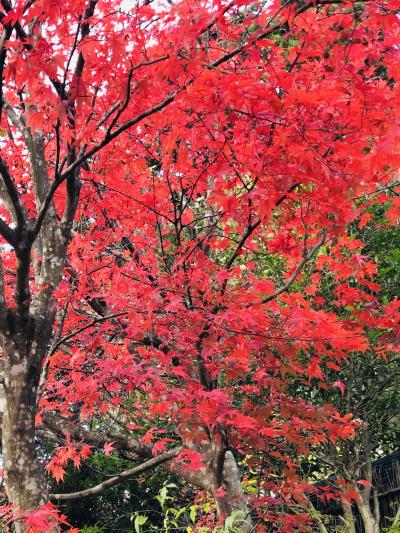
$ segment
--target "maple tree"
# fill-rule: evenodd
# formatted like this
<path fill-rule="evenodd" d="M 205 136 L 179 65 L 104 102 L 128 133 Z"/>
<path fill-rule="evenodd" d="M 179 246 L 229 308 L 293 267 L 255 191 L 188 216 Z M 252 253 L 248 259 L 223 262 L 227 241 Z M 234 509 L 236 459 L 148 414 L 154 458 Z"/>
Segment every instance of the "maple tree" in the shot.
<path fill-rule="evenodd" d="M 351 438 L 358 424 L 349 413 L 339 413 L 330 403 L 317 407 L 291 390 L 294 379 L 324 387 L 339 386 L 325 379 L 326 368 L 337 370 L 350 353 L 370 349 L 382 357 L 394 346 L 400 306 L 396 301 L 375 305 L 374 261 L 360 253 L 362 243 L 345 235 L 347 225 L 362 214 L 365 206 L 360 200 L 394 185 L 400 158 L 396 152 L 400 129 L 391 119 L 397 116 L 399 99 L 395 68 L 399 59 L 397 0 L 281 2 L 139 2 L 127 5 L 111 0 L 2 2 L 1 85 L 0 231 L 2 247 L 0 335 L 4 362 L 5 403 L 2 438 L 6 492 L 17 530 L 54 529 L 58 514 L 49 502 L 84 497 L 161 464 L 214 499 L 217 521 L 234 516 L 239 531 L 264 530 L 272 521 L 281 532 L 308 528 L 308 516 L 288 513 L 291 501 L 302 500 L 306 484 L 297 474 L 296 460 L 318 442 Z M 53 439 L 59 445 L 46 469 L 60 481 L 69 462 L 78 465 L 97 445 L 107 454 L 122 449 L 143 462 L 81 493 L 49 494 L 45 469 L 36 456 L 35 438 Z M 337 283 L 335 308 L 327 312 L 319 290 L 323 270 L 329 270 Z M 260 489 L 253 495 L 244 494 L 240 468 L 258 471 Z M 357 300 L 363 310 L 345 318 L 338 309 Z M 387 215 L 394 224 L 400 215 L 397 197 Z M 371 345 L 365 329 L 388 332 Z M 203 524 L 212 529 L 212 515 Z"/>

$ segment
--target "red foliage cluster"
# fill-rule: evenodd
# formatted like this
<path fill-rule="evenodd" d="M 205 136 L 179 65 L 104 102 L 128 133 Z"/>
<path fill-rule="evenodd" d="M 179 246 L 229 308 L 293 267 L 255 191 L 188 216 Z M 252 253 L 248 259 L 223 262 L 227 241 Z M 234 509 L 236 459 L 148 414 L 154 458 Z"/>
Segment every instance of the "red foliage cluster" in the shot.
<path fill-rule="evenodd" d="M 296 459 L 321 441 L 350 438 L 358 424 L 349 415 L 337 413 L 331 405 L 315 406 L 302 399 L 298 391 L 312 382 L 322 388 L 336 387 L 343 396 L 343 383 L 325 381 L 326 369 L 337 369 L 350 352 L 372 350 L 382 355 L 395 344 L 370 343 L 365 330 L 398 329 L 399 302 L 378 305 L 374 262 L 362 254 L 363 243 L 346 236 L 346 227 L 356 220 L 368 223 L 367 202 L 387 200 L 382 185 L 392 181 L 399 165 L 398 142 L 399 87 L 395 80 L 399 62 L 397 1 L 387 1 L 235 2 L 215 1 L 139 3 L 126 9 L 113 0 L 100 0 L 85 22 L 91 29 L 83 38 L 76 37 L 86 5 L 83 0 L 39 1 L 24 10 L 22 2 L 8 13 L 7 20 L 33 29 L 31 34 L 8 42 L 9 58 L 3 75 L 7 83 L 4 94 L 9 104 L 18 108 L 20 91 L 25 92 L 23 116 L 30 130 L 40 129 L 48 139 L 45 148 L 50 177 L 61 182 L 73 169 L 81 167 L 81 196 L 63 278 L 56 291 L 61 336 L 48 357 L 49 374 L 39 408 L 56 411 L 67 418 L 78 404 L 81 419 L 114 412 L 132 433 L 159 453 L 176 441 L 185 448 L 175 462 L 195 471 L 204 466 L 200 442 L 227 443 L 265 477 L 260 492 L 252 497 L 255 509 L 266 519 L 283 503 L 299 500 L 306 487 L 296 476 Z M 15 178 L 29 217 L 38 216 L 21 136 L 2 114 L 2 153 Z M 48 468 L 60 480 L 67 460 L 80 463 L 80 445 L 60 449 Z M 12 300 L 15 260 L 11 253 L 4 258 L 7 300 Z M 328 310 L 320 285 L 330 274 L 334 291 Z M 62 184 L 55 193 L 55 208 L 61 218 L 67 197 Z M 79 79 L 69 73 L 79 51 L 86 62 Z M 305 517 L 288 515 L 280 531 L 289 531 Z M 83 155 L 71 164 L 66 155 L 71 143 Z M 388 216 L 393 224 L 399 218 L 399 204 L 394 201 Z M 49 289 L 32 281 L 33 294 Z M 0 205 L 0 215 L 10 222 L 5 206 Z M 355 306 L 350 316 L 341 312 L 348 305 Z M 72 130 L 70 102 L 75 103 Z"/>

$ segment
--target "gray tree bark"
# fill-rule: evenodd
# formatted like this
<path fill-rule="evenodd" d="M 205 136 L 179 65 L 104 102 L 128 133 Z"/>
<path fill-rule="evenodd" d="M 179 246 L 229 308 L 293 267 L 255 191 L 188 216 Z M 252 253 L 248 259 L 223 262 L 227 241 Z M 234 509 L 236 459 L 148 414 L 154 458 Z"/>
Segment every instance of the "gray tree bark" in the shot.
<path fill-rule="evenodd" d="M 371 510 L 369 503 L 362 502 L 357 504 L 358 509 L 363 522 L 365 533 L 380 533 L 379 521 L 376 520 Z"/>
<path fill-rule="evenodd" d="M 45 473 L 36 456 L 34 441 L 35 437 L 36 391 L 40 369 L 34 368 L 27 364 L 27 357 L 14 354 L 12 358 L 6 355 L 7 360 L 13 359 L 13 363 L 8 365 L 4 382 L 6 398 L 6 403 L 3 418 L 2 444 L 3 448 L 5 486 L 8 498 L 18 509 L 29 512 L 34 510 L 49 501 Z M 15 526 L 17 533 L 25 530 L 23 523 L 16 521 Z"/>
<path fill-rule="evenodd" d="M 249 507 L 245 496 L 242 489 L 240 473 L 236 462 L 232 452 L 228 450 L 225 454 L 222 473 L 222 484 L 225 494 L 222 498 L 214 495 L 216 502 L 217 511 L 218 515 L 227 517 L 231 516 L 235 517 L 234 524 L 235 531 L 242 533 L 249 533 L 252 529 L 252 524 Z"/>

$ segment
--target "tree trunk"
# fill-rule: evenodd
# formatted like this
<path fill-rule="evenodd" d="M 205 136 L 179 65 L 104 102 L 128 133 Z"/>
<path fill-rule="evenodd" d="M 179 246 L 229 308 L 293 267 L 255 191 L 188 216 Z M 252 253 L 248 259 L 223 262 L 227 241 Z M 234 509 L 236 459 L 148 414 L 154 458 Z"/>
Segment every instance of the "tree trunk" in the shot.
<path fill-rule="evenodd" d="M 345 526 L 344 532 L 347 533 L 356 533 L 354 516 L 352 510 L 351 506 L 345 503 L 343 503 L 343 507 L 342 505 L 343 510 Z"/>
<path fill-rule="evenodd" d="M 252 526 L 247 499 L 242 489 L 240 473 L 234 455 L 221 443 L 216 440 L 207 440 L 200 431 L 193 430 L 191 434 L 191 440 L 185 440 L 185 446 L 201 454 L 205 466 L 197 471 L 182 470 L 180 463 L 173 464 L 172 470 L 188 483 L 210 492 L 214 499 L 218 518 L 222 521 L 229 520 L 233 532 L 240 533 L 248 533 L 252 530 Z"/>
<path fill-rule="evenodd" d="M 311 512 L 311 517 L 317 526 L 320 532 L 321 533 L 328 533 L 328 531 L 319 513 L 314 506 L 311 500 L 304 495 L 308 502 L 308 506 Z"/>
<path fill-rule="evenodd" d="M 232 452 L 228 450 L 225 454 L 222 475 L 224 493 L 222 497 L 214 493 L 218 516 L 233 517 L 232 529 L 238 533 L 249 533 L 252 529 L 252 525 L 247 500 L 242 490 L 240 474 L 239 470 Z"/>
<path fill-rule="evenodd" d="M 40 370 L 40 364 L 29 364 L 29 355 L 15 353 L 11 355 L 6 353 L 6 370 L 4 378 L 5 404 L 3 419 L 2 441 L 3 453 L 5 486 L 9 502 L 19 510 L 30 512 L 49 501 L 46 482 L 45 473 L 36 456 L 34 439 L 35 433 L 36 396 Z M 17 533 L 25 531 L 24 525 L 17 521 L 15 525 Z"/>
<path fill-rule="evenodd" d="M 375 519 L 370 508 L 369 503 L 362 502 L 364 503 L 358 503 L 357 506 L 363 522 L 364 528 L 365 533 L 380 533 L 379 523 Z"/>

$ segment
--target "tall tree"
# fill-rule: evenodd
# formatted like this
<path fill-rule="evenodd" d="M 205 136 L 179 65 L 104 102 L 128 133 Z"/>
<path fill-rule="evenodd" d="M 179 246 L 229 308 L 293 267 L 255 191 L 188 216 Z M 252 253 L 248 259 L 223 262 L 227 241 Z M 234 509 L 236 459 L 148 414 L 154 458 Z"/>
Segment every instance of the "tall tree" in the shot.
<path fill-rule="evenodd" d="M 3 2 L 1 16 L 1 192 L 2 282 L 0 328 L 4 365 L 5 406 L 2 435 L 6 494 L 17 518 L 16 529 L 23 532 L 33 520 L 54 519 L 44 469 L 36 457 L 35 436 L 48 432 L 63 443 L 48 467 L 60 479 L 65 462 L 89 452 L 81 441 L 126 449 L 147 461 L 92 489 L 95 493 L 127 477 L 167 461 L 180 477 L 213 495 L 219 518 L 235 515 L 237 527 L 244 532 L 273 520 L 286 532 L 305 519 L 286 514 L 286 505 L 304 491 L 295 474 L 294 456 L 319 440 L 351 436 L 356 423 L 328 405 L 317 408 L 290 393 L 292 378 L 323 381 L 322 362 L 336 366 L 352 352 L 368 348 L 365 327 L 385 327 L 387 314 L 399 312 L 394 304 L 385 304 L 365 322 L 345 319 L 338 313 L 324 311 L 318 299 L 318 272 L 307 294 L 295 289 L 294 283 L 318 253 L 343 280 L 356 279 L 367 292 L 374 265 L 358 255 L 343 230 L 357 215 L 354 198 L 393 181 L 399 161 L 394 148 L 400 131 L 391 118 L 397 116 L 399 101 L 394 69 L 399 59 L 397 1 L 237 2 L 139 2 L 126 6 L 114 0 Z M 242 455 L 261 477 L 260 491 L 253 497 L 254 517 L 243 492 L 237 459 Z M 124 425 L 118 434 L 104 435 L 95 430 L 100 414 Z M 259 271 L 253 259 L 260 253 L 283 266 L 283 274 L 276 279 L 272 269 Z M 54 499 L 78 497 L 57 494 Z"/>

